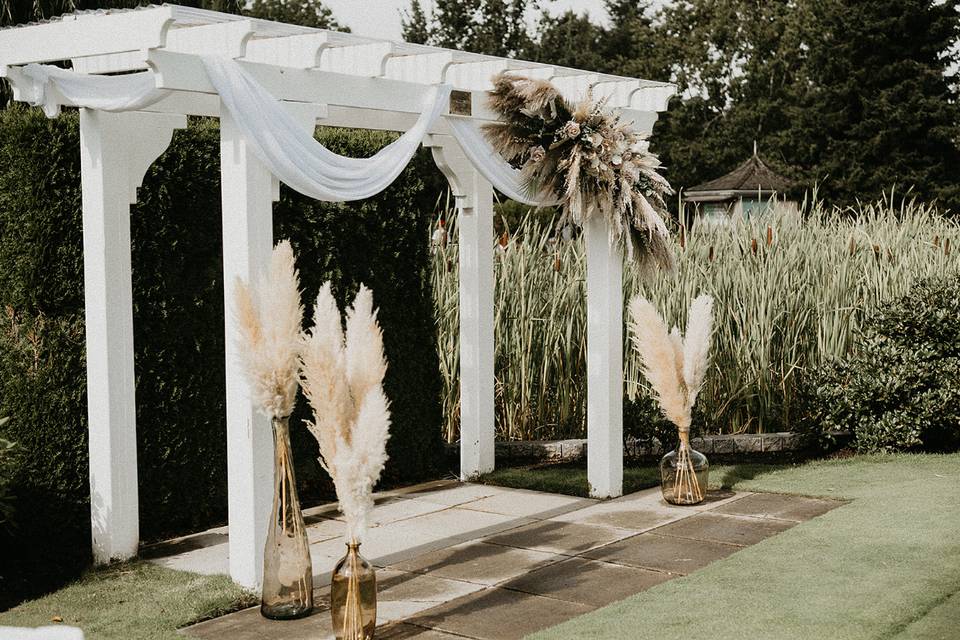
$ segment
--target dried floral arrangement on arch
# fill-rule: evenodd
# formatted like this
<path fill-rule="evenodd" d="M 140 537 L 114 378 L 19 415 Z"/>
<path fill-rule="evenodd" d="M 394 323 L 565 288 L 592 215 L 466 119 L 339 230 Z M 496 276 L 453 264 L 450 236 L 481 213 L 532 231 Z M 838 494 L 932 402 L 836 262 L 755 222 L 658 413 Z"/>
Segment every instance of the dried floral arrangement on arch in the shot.
<path fill-rule="evenodd" d="M 606 108 L 606 100 L 594 101 L 590 92 L 583 101 L 574 105 L 561 96 L 557 88 L 549 82 L 500 73 L 493 78 L 494 87 L 490 94 L 490 105 L 501 121 L 484 125 L 483 130 L 487 139 L 504 158 L 520 170 L 529 194 L 552 194 L 560 201 L 561 213 L 560 226 L 571 224 L 580 226 L 592 215 L 601 215 L 608 223 L 611 243 L 621 245 L 631 259 L 669 267 L 672 261 L 664 218 L 666 214 L 665 198 L 674 192 L 669 184 L 658 172 L 659 160 L 649 152 L 646 136 L 635 131 L 614 112 Z"/>

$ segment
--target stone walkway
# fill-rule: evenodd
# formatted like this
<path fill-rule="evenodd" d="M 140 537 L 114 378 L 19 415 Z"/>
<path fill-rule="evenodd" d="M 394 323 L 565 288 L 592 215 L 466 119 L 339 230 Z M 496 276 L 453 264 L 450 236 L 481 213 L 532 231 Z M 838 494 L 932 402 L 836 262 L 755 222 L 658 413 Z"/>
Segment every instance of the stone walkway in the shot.
<path fill-rule="evenodd" d="M 605 502 L 566 496 L 482 485 L 441 481 L 378 495 L 370 533 L 361 551 L 378 569 L 378 638 L 436 640 L 463 638 L 499 640 L 519 638 L 691 572 L 838 506 L 838 502 L 784 495 L 712 492 L 705 504 L 683 508 L 666 505 L 655 488 Z M 316 613 L 301 620 L 277 622 L 261 618 L 257 606 L 183 629 L 190 637 L 244 640 L 333 638 L 328 608 L 329 572 L 346 550 L 341 539 L 343 524 L 334 504 L 306 510 L 316 586 Z M 145 549 L 144 555 L 162 566 L 203 573 L 227 573 L 227 531 L 217 529 Z"/>

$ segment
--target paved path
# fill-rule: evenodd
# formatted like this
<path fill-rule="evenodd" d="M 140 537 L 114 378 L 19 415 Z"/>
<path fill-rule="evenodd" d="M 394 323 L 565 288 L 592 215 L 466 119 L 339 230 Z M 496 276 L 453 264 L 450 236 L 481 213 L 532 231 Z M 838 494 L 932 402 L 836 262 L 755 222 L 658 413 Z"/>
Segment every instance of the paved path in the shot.
<path fill-rule="evenodd" d="M 378 567 L 378 638 L 436 640 L 463 638 L 499 640 L 519 638 L 693 571 L 838 506 L 838 502 L 784 495 L 711 492 L 706 503 L 693 507 L 672 507 L 663 502 L 657 488 L 603 502 L 560 495 L 448 481 L 440 481 L 378 495 L 372 528 L 360 552 Z M 301 620 L 280 622 L 263 619 L 255 607 L 191 626 L 183 632 L 191 637 L 239 640 L 289 640 L 333 638 L 328 608 L 329 572 L 346 550 L 341 539 L 343 524 L 334 504 L 306 510 L 315 578 L 317 613 Z M 144 554 L 162 566 L 204 573 L 227 573 L 227 531 L 217 529 L 152 547 Z"/>

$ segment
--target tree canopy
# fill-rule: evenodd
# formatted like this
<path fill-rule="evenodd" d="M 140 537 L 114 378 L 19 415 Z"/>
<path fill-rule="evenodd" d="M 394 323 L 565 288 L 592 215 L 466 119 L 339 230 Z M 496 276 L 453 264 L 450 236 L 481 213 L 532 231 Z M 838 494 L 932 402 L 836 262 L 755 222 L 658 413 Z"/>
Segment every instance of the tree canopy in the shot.
<path fill-rule="evenodd" d="M 779 172 L 792 177 L 800 189 L 818 188 L 819 194 L 838 204 L 874 199 L 896 187 L 955 211 L 960 207 L 960 148 L 960 113 L 957 97 L 960 31 L 960 0 L 674 0 L 658 5 L 642 0 L 606 0 L 607 23 L 599 24 L 585 14 L 541 12 L 535 30 L 528 27 L 526 2 L 437 0 L 431 15 L 416 0 L 403 21 L 406 39 L 496 55 L 514 56 L 565 66 L 676 83 L 679 93 L 654 130 L 653 144 L 676 187 L 690 186 L 725 174 L 749 156 L 756 141 L 762 156 Z"/>

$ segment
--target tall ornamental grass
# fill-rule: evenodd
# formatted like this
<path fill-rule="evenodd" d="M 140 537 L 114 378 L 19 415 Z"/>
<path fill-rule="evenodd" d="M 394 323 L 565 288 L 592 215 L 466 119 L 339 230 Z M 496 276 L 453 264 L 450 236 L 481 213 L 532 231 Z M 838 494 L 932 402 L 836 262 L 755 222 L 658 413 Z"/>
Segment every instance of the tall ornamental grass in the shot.
<path fill-rule="evenodd" d="M 720 227 L 697 225 L 674 233 L 675 272 L 645 275 L 632 265 L 624 266 L 624 300 L 637 293 L 652 301 L 671 325 L 686 325 L 684 302 L 706 292 L 716 300 L 711 364 L 698 405 L 698 427 L 713 433 L 760 432 L 790 429 L 797 419 L 794 383 L 802 370 L 851 353 L 854 335 L 866 313 L 883 301 L 901 296 L 919 278 L 960 273 L 960 225 L 937 216 L 933 208 L 908 200 L 895 207 L 886 201 L 843 210 L 815 204 L 801 217 L 792 209 L 777 205 L 770 214 Z M 586 365 L 585 258 L 581 239 L 557 240 L 550 224 L 530 214 L 518 226 L 497 238 L 495 311 L 496 417 L 498 436 L 504 439 L 555 439 L 585 435 Z M 448 224 L 450 243 L 434 249 L 432 277 L 438 327 L 446 439 L 456 441 L 459 425 L 458 263 L 455 224 Z M 625 397 L 631 402 L 648 391 L 637 355 L 624 345 Z"/>

